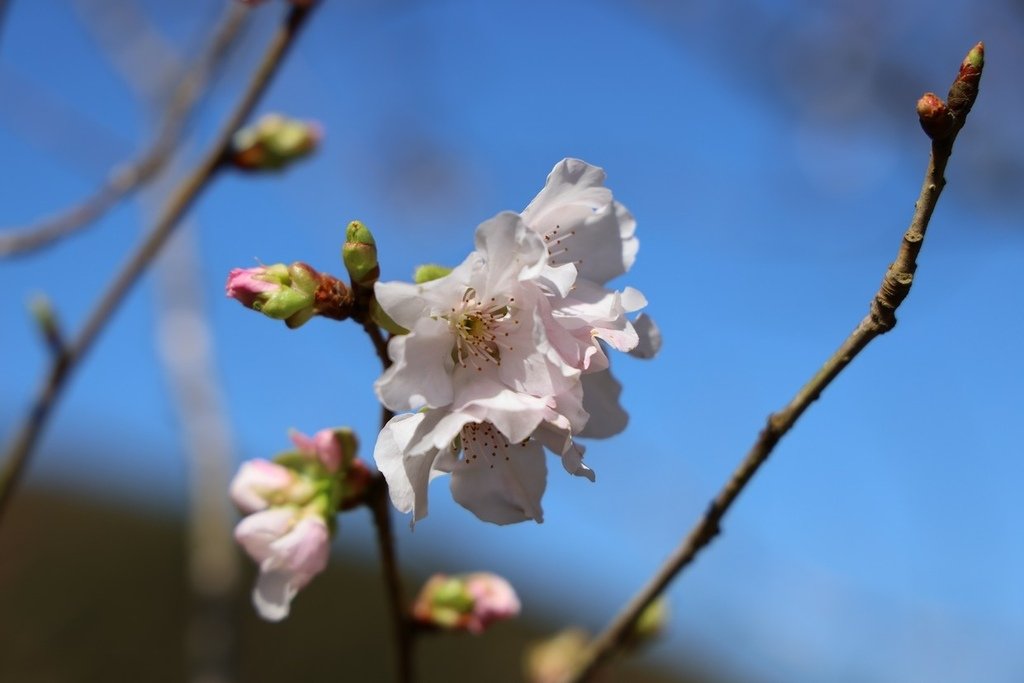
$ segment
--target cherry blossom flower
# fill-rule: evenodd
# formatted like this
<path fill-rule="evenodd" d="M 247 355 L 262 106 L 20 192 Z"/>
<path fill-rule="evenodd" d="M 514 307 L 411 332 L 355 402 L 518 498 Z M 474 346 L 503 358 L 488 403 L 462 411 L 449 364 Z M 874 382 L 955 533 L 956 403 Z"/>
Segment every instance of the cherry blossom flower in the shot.
<path fill-rule="evenodd" d="M 288 616 L 291 602 L 299 590 L 326 568 L 328 562 L 330 533 L 325 520 L 317 514 L 303 514 L 297 506 L 273 507 L 242 519 L 235 529 L 235 538 L 258 564 L 260 572 L 253 593 L 253 602 L 262 617 L 270 621 L 279 621 Z"/>
<path fill-rule="evenodd" d="M 422 412 L 394 417 L 380 433 L 373 457 L 389 484 L 393 504 L 402 512 L 412 512 L 414 522 L 427 514 L 427 485 L 432 478 L 448 473 L 453 498 L 484 521 L 505 524 L 543 518 L 540 500 L 546 485 L 545 448 L 557 454 L 568 473 L 594 480 L 594 472 L 583 463 L 584 448 L 573 439 L 577 436 L 607 437 L 623 430 L 629 417 L 617 402 L 622 388 L 610 373 L 605 347 L 652 356 L 661 342 L 655 325 L 644 315 L 631 322 L 626 315 L 645 307 L 646 299 L 636 289 L 611 290 L 604 285 L 633 266 L 638 247 L 633 217 L 604 186 L 604 171 L 581 161 L 567 158 L 555 166 L 544 188 L 521 214 L 503 213 L 478 227 L 475 252 L 447 275 L 418 284 L 378 283 L 374 292 L 383 311 L 410 333 L 392 338 L 388 349 L 393 364 L 375 384 L 378 397 L 391 410 Z"/>
<path fill-rule="evenodd" d="M 538 278 L 546 266 L 547 252 L 540 238 L 526 228 L 515 213 L 505 212 L 482 224 L 476 232 L 476 250 L 447 276 L 419 284 L 392 282 L 376 284 L 375 292 L 381 308 L 410 333 L 392 338 L 388 350 L 393 364 L 374 385 L 381 402 L 394 411 L 450 406 L 457 411 L 473 403 L 476 419 L 493 421 L 512 442 L 528 436 L 546 416 L 551 403 L 542 397 L 564 395 L 562 410 L 582 417 L 578 394 L 575 406 L 569 403 L 580 372 L 566 364 L 547 338 L 550 330 L 562 334 L 542 303 L 545 295 Z"/>

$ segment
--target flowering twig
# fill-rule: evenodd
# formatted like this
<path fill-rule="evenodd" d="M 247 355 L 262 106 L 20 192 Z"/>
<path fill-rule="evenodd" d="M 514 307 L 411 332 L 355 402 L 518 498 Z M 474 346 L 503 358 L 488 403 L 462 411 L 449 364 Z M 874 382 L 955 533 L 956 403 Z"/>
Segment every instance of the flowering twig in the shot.
<path fill-rule="evenodd" d="M 171 195 L 153 227 L 114 278 L 95 306 L 78 335 L 70 341 L 63 353 L 52 362 L 27 415 L 10 442 L 0 474 L 0 519 L 4 512 L 36 443 L 70 374 L 87 352 L 130 289 L 156 256 L 182 217 L 219 169 L 234 133 L 248 118 L 268 86 L 314 6 L 293 6 L 284 22 L 272 39 L 238 102 L 200 162 Z"/>
<path fill-rule="evenodd" d="M 249 10 L 238 4 L 230 4 L 205 53 L 183 77 L 173 93 L 153 143 L 142 155 L 115 168 L 103 184 L 88 198 L 56 215 L 26 227 L 0 230 L 0 257 L 25 254 L 47 246 L 86 227 L 100 218 L 108 211 L 152 179 L 159 173 L 174 154 L 188 119 L 201 99 L 210 76 L 227 54 L 231 45 L 239 34 Z"/>
<path fill-rule="evenodd" d="M 896 323 L 895 311 L 908 294 L 912 284 L 919 254 L 930 218 L 945 184 L 944 173 L 956 136 L 976 98 L 983 65 L 984 47 L 979 42 L 967 55 L 949 93 L 948 103 L 931 93 L 926 94 L 917 105 L 922 126 L 932 140 L 930 157 L 923 184 L 910 226 L 904 235 L 896 259 L 889 267 L 870 305 L 870 311 L 834 354 L 783 409 L 770 415 L 765 426 L 746 456 L 678 547 L 649 581 L 630 601 L 594 641 L 572 681 L 587 681 L 596 671 L 627 639 L 638 617 L 719 533 L 722 518 L 781 439 L 825 389 L 873 339 L 893 329 Z"/>

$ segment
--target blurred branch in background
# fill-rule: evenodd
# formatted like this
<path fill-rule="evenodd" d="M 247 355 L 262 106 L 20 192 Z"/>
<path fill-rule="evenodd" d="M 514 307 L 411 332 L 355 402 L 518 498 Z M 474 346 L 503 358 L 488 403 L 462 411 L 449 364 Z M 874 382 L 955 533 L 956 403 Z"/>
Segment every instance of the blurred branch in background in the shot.
<path fill-rule="evenodd" d="M 212 76 L 223 61 L 244 25 L 249 9 L 232 2 L 227 8 L 204 53 L 180 80 L 169 100 L 153 143 L 142 155 L 113 169 L 105 183 L 92 195 L 80 203 L 34 225 L 0 231 L 0 256 L 23 254 L 46 246 L 61 238 L 81 230 L 100 218 L 110 209 L 156 176 L 174 154 L 191 116 L 202 99 Z M 139 53 L 142 47 L 148 49 L 160 43 L 151 40 L 134 50 L 118 53 L 146 69 L 165 63 L 165 56 Z M 154 100 L 153 83 L 160 80 L 128 77 L 129 82 L 149 100 Z M 121 12 L 106 12 L 107 17 L 121 17 Z M 135 73 L 122 68 L 123 73 Z M 118 7 L 128 7 L 130 3 Z"/>
<path fill-rule="evenodd" d="M 2 45 L 2 41 L 5 25 L 5 21 L 8 9 L 8 0 L 0 0 L 0 45 Z"/>
<path fill-rule="evenodd" d="M 311 12 L 313 7 L 293 7 L 271 40 L 261 60 L 221 129 L 200 161 L 174 190 L 161 212 L 158 220 L 113 279 L 88 316 L 80 333 L 70 341 L 65 353 L 54 361 L 42 382 L 25 418 L 10 441 L 0 473 L 0 518 L 9 503 L 29 459 L 71 372 L 82 359 L 130 290 L 160 251 L 180 220 L 219 169 L 234 133 L 249 117 L 271 81 Z"/>
<path fill-rule="evenodd" d="M 895 312 L 910 292 L 917 266 L 917 260 L 933 212 L 946 181 L 944 175 L 954 142 L 976 99 L 984 61 L 984 46 L 979 42 L 965 57 L 945 103 L 932 93 L 925 94 L 917 105 L 922 127 L 931 139 L 931 151 L 922 187 L 909 228 L 904 234 L 896 259 L 889 265 L 879 289 L 872 299 L 869 312 L 834 353 L 786 406 L 768 417 L 766 425 L 743 460 L 680 544 L 650 580 L 622 610 L 595 640 L 572 682 L 591 680 L 601 665 L 620 649 L 629 637 L 639 617 L 720 532 L 720 522 L 758 470 L 767 460 L 778 443 L 831 383 L 872 340 L 892 330 L 896 324 Z"/>
<path fill-rule="evenodd" d="M 963 35 L 986 35 L 986 43 L 998 48 L 1001 63 L 1018 64 L 1024 62 L 1024 12 L 1020 0 L 999 0 L 984 5 L 942 6 L 944 32 L 922 29 L 921 17 L 935 15 L 936 6 L 923 0 L 895 3 L 878 0 L 857 0 L 823 4 L 809 0 L 775 3 L 746 0 L 731 4 L 698 1 L 648 0 L 625 3 L 618 0 L 606 1 L 643 20 L 655 31 L 694 55 L 710 56 L 721 70 L 766 105 L 782 108 L 802 134 L 819 130 L 829 136 L 849 136 L 861 132 L 877 139 L 882 133 L 896 140 L 907 140 L 906 116 L 910 102 L 905 94 L 918 91 L 942 73 L 925 55 L 952 39 L 963 40 Z M 1019 146 L 1006 143 L 1022 139 L 1011 118 L 981 113 L 970 150 L 961 155 L 965 170 L 958 182 L 963 196 L 974 199 L 982 208 L 990 208 L 993 199 L 1020 207 L 1024 196 L 1019 190 L 1024 181 L 1024 165 Z M 1017 111 L 1024 107 L 1024 89 L 1017 87 L 1011 70 L 990 73 L 990 79 L 1005 79 L 1004 87 L 992 85 L 1003 93 L 1005 110 Z M 818 177 L 834 192 L 847 192 L 851 178 L 833 184 L 832 168 L 802 154 L 809 176 Z M 866 184 L 871 178 L 856 178 L 853 183 Z M 921 46 L 919 50 L 908 50 L 907 45 Z"/>
<path fill-rule="evenodd" d="M 195 224 L 185 224 L 163 253 L 156 267 L 159 297 L 157 331 L 161 358 L 181 424 L 188 461 L 188 509 L 186 557 L 191 601 L 186 635 L 186 672 L 194 683 L 226 683 L 236 678 L 233 674 L 237 658 L 235 650 L 234 601 L 237 594 L 239 571 L 236 549 L 232 541 L 232 510 L 225 492 L 229 486 L 234 449 L 212 355 L 212 336 L 204 313 Z"/>

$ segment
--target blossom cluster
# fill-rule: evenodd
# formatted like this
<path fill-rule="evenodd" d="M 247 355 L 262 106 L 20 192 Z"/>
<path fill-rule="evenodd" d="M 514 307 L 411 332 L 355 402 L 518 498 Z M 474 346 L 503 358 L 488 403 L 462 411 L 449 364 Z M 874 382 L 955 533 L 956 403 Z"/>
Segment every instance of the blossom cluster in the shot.
<path fill-rule="evenodd" d="M 335 512 L 357 503 L 370 481 L 370 472 L 360 460 L 354 458 L 355 441 L 351 431 L 324 429 L 311 437 L 292 431 L 291 438 L 296 450 L 281 454 L 273 461 L 258 459 L 244 462 L 231 484 L 230 493 L 237 507 L 246 515 L 235 528 L 235 538 L 259 566 L 259 576 L 253 592 L 253 602 L 262 617 L 273 622 L 287 617 L 293 597 L 327 566 L 331 536 L 335 525 Z"/>
<path fill-rule="evenodd" d="M 462 263 L 441 277 L 421 283 L 377 282 L 374 293 L 381 309 L 408 333 L 394 336 L 387 347 L 392 364 L 374 385 L 378 397 L 388 409 L 404 412 L 389 421 L 378 437 L 374 457 L 389 486 L 392 502 L 399 511 L 412 512 L 414 522 L 428 514 L 427 485 L 433 477 L 450 473 L 453 498 L 484 521 L 502 524 L 544 519 L 540 501 L 546 485 L 545 448 L 560 457 L 566 472 L 594 481 L 594 471 L 583 462 L 584 448 L 575 437 L 608 437 L 624 429 L 628 417 L 617 401 L 621 388 L 609 371 L 608 348 L 650 357 L 661 345 L 657 329 L 646 315 L 631 321 L 627 316 L 647 305 L 642 293 L 632 288 L 610 289 L 606 283 L 630 269 L 638 251 L 634 217 L 604 185 L 604 170 L 575 159 L 564 159 L 553 168 L 544 187 L 522 212 L 503 212 L 478 226 L 474 249 Z"/>

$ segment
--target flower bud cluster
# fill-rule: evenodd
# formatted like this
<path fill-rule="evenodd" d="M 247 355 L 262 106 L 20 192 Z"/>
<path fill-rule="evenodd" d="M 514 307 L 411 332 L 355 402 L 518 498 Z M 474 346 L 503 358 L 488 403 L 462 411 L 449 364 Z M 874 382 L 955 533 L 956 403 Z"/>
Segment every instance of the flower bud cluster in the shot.
<path fill-rule="evenodd" d="M 335 526 L 334 513 L 361 503 L 370 484 L 371 475 L 364 463 L 355 456 L 357 445 L 354 434 L 348 429 L 324 429 L 310 437 L 297 432 L 290 434 L 296 450 L 280 454 L 271 461 L 260 459 L 244 462 L 230 485 L 231 497 L 240 511 L 246 515 L 235 528 L 235 538 L 259 566 L 260 573 L 253 594 L 254 604 L 263 618 L 274 622 L 288 616 L 291 601 L 299 590 L 327 566 L 330 538 Z"/>
<path fill-rule="evenodd" d="M 230 271 L 226 285 L 226 295 L 237 300 L 245 306 L 272 318 L 283 320 L 289 328 L 298 328 L 316 315 L 342 320 L 350 314 L 351 298 L 347 289 L 341 281 L 329 275 L 320 273 L 305 263 L 295 262 L 290 265 L 278 264 L 243 269 L 238 267 Z"/>
<path fill-rule="evenodd" d="M 481 634 L 491 623 L 517 616 L 520 611 L 520 602 L 512 586 L 503 577 L 485 572 L 477 572 L 450 576 L 438 573 L 427 581 L 416 598 L 412 611 L 414 619 L 422 625 L 449 630 L 463 630 L 475 634 Z"/>

